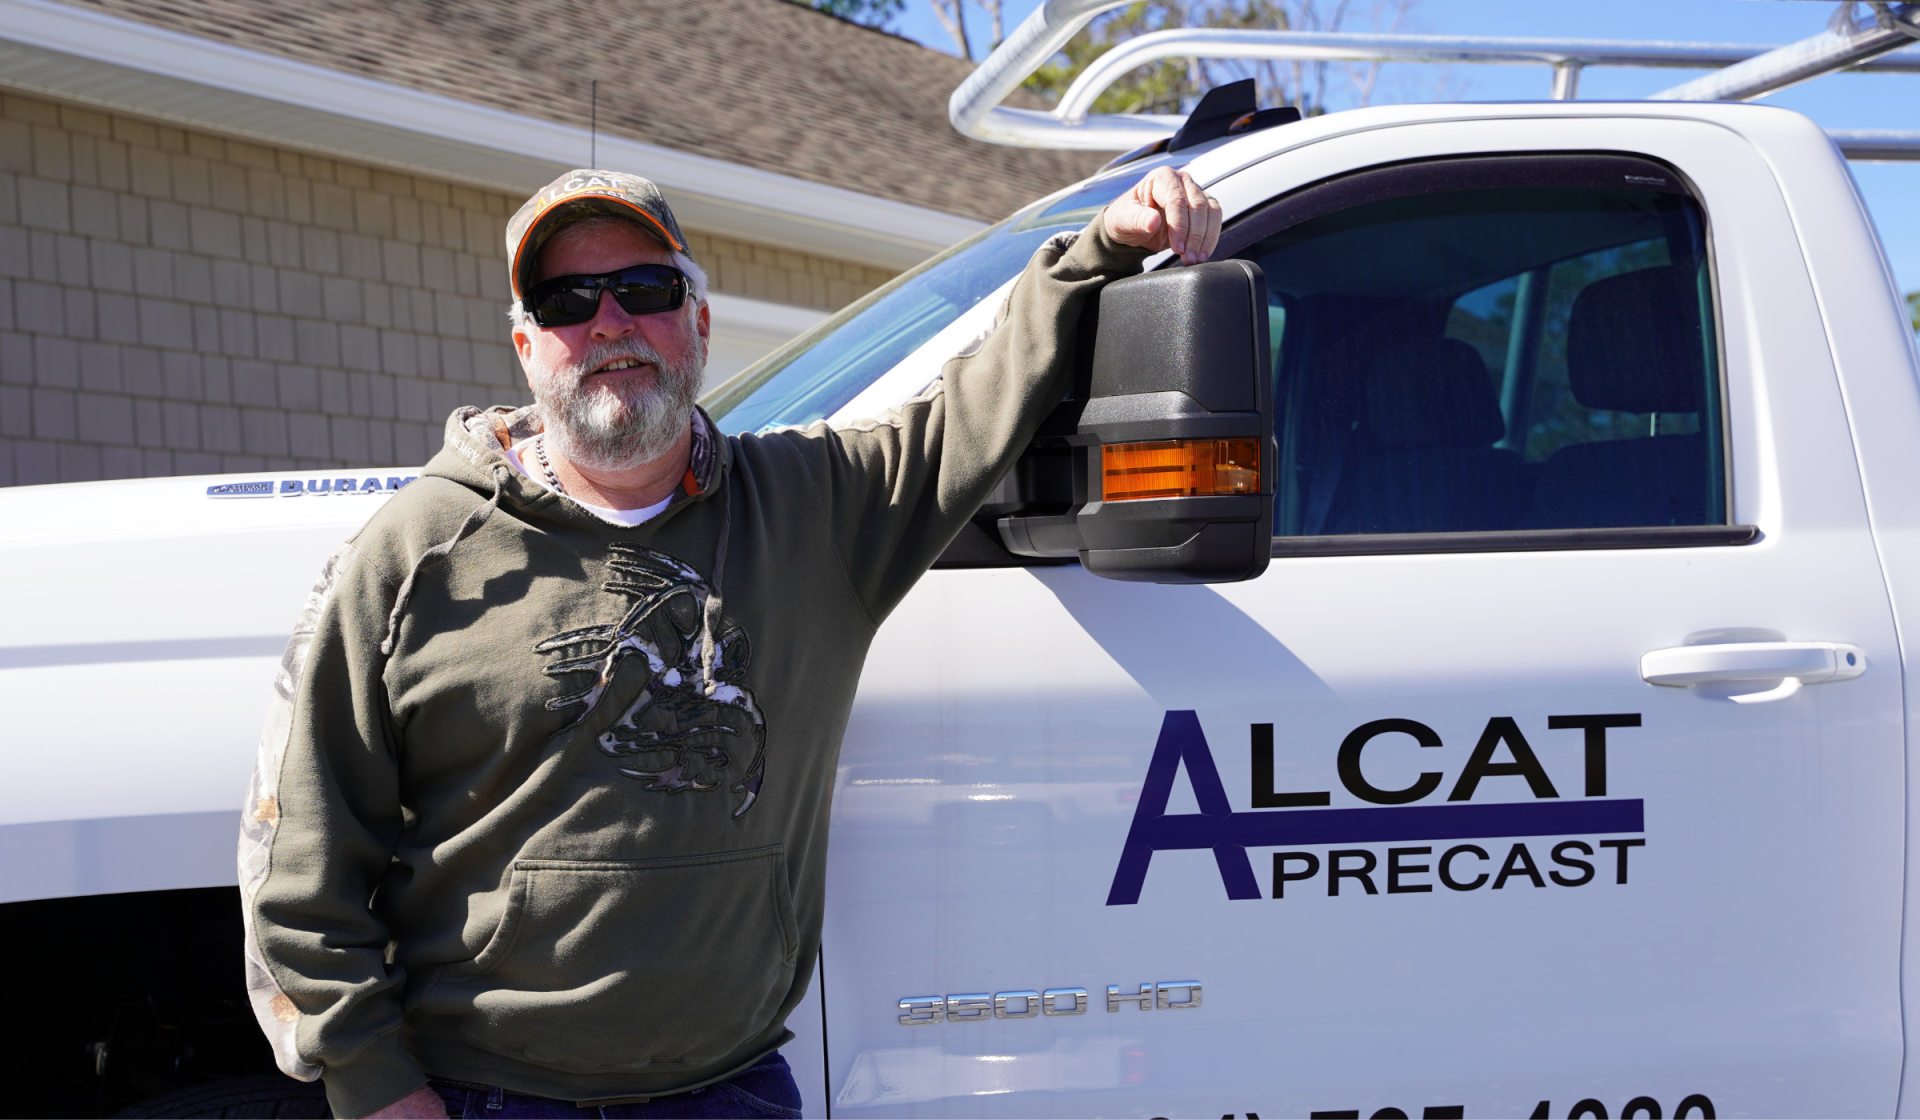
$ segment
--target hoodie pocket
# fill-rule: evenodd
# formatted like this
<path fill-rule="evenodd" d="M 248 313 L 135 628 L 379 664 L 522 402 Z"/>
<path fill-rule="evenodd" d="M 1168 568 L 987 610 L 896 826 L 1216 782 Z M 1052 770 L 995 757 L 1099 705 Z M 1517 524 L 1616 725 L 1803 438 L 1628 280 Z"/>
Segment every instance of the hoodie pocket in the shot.
<path fill-rule="evenodd" d="M 765 1031 L 791 986 L 799 943 L 782 846 L 705 856 L 637 861 L 519 860 L 512 866 L 507 914 L 484 949 L 469 965 L 444 968 L 417 1010 L 454 1022 L 467 1039 L 490 1051 L 573 1072 L 697 1069 L 727 1057 Z"/>

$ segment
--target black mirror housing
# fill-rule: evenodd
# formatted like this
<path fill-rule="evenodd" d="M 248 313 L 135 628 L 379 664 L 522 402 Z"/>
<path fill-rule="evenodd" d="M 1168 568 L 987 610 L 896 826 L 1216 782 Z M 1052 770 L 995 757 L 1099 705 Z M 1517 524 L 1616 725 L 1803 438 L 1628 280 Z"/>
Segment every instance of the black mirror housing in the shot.
<path fill-rule="evenodd" d="M 1253 578 L 1264 571 L 1270 558 L 1274 483 L 1273 412 L 1266 291 L 1263 272 L 1249 261 L 1231 260 L 1150 273 L 1114 282 L 1102 290 L 1079 340 L 1085 369 L 1073 401 L 1062 409 L 1029 456 L 1070 457 L 1072 504 L 1066 512 L 1000 517 L 996 527 L 1008 551 L 1031 558 L 1077 556 L 1089 572 L 1111 579 L 1166 583 L 1228 582 Z"/>

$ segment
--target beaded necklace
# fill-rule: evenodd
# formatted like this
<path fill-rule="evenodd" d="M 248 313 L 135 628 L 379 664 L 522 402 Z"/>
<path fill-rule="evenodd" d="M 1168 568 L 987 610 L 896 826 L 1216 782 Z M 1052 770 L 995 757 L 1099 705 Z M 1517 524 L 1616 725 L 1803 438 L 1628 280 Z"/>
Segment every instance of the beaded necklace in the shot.
<path fill-rule="evenodd" d="M 554 491 L 562 495 L 567 495 L 565 489 L 549 460 L 545 445 L 545 435 L 543 431 L 535 440 L 534 449 L 538 460 L 545 474 L 547 482 Z"/>

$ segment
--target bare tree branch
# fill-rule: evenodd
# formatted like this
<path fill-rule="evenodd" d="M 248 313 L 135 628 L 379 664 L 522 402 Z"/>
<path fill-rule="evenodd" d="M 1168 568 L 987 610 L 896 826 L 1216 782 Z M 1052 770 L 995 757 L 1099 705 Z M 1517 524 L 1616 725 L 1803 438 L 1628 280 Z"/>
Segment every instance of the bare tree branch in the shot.
<path fill-rule="evenodd" d="M 964 11 L 965 0 L 928 0 L 930 6 L 943 27 L 953 39 L 961 57 L 969 61 L 973 60 L 965 26 Z"/>
<path fill-rule="evenodd" d="M 997 49 L 1004 41 L 1003 18 L 1003 0 L 975 0 L 976 3 L 988 13 L 990 20 L 992 39 L 991 49 Z M 965 0 L 956 0 L 957 3 Z"/>
<path fill-rule="evenodd" d="M 1406 20 L 1414 0 L 1373 0 L 1372 24 L 1376 30 L 1388 33 L 1398 32 Z M 1357 105 L 1363 107 L 1369 105 L 1377 84 L 1382 64 L 1374 62 L 1360 66 L 1347 65 L 1349 79 L 1355 89 Z"/>

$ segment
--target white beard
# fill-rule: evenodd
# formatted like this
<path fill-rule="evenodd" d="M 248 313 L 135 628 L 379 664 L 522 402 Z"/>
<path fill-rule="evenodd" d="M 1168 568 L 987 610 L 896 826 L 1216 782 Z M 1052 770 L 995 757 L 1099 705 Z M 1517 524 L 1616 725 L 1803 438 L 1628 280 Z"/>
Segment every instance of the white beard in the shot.
<path fill-rule="evenodd" d="M 629 469 L 665 455 L 687 428 L 702 382 L 706 355 L 704 339 L 682 362 L 669 363 L 642 340 L 630 338 L 597 345 L 577 361 L 534 373 L 530 379 L 534 397 L 541 410 L 547 435 L 560 455 L 587 469 L 610 472 Z M 593 371 L 621 357 L 653 365 L 658 375 L 650 382 L 632 381 L 586 385 L 585 378 Z"/>

